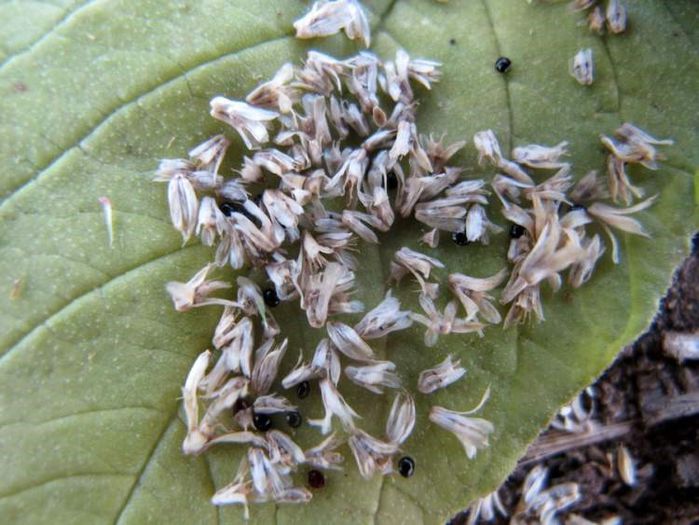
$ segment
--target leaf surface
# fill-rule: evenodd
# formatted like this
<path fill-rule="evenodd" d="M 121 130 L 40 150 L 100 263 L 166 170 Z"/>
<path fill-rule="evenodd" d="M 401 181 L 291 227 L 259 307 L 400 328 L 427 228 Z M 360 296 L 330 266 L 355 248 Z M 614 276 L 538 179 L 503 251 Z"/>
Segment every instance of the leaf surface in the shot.
<path fill-rule="evenodd" d="M 179 389 L 195 356 L 207 347 L 220 311 L 216 307 L 177 315 L 163 289 L 166 280 L 185 280 L 211 258 L 210 251 L 193 243 L 185 248 L 169 223 L 164 186 L 150 182 L 159 158 L 178 157 L 207 137 L 224 130 L 235 141 L 231 159 L 241 159 L 241 141 L 208 116 L 208 100 L 219 93 L 239 99 L 286 61 L 298 63 L 311 46 L 345 57 L 358 50 L 342 37 L 306 43 L 293 40 L 291 24 L 307 6 L 297 0 L 227 1 L 96 0 L 85 2 L 3 2 L 0 32 L 0 196 L 0 453 L 4 474 L 0 480 L 0 516 L 15 523 L 235 523 L 243 520 L 240 508 L 215 509 L 208 498 L 234 476 L 241 450 L 229 446 L 192 459 L 179 452 L 184 430 L 179 414 Z M 386 57 L 400 45 L 414 55 L 444 62 L 444 78 L 432 92 L 420 92 L 419 125 L 422 132 L 447 133 L 448 140 L 470 139 L 477 130 L 494 128 L 505 150 L 520 144 L 569 142 L 576 175 L 605 167 L 598 136 L 629 120 L 657 136 L 676 139 L 660 171 L 631 170 L 632 177 L 651 194 L 661 193 L 657 204 L 640 216 L 653 239 L 622 236 L 622 264 L 616 268 L 606 256 L 588 285 L 572 293 L 544 293 L 545 323 L 513 330 L 488 329 L 485 336 L 442 336 L 434 349 L 424 348 L 419 327 L 390 336 L 376 351 L 397 363 L 405 384 L 413 390 L 419 373 L 454 352 L 468 370 L 466 379 L 428 397 L 418 395 L 418 426 L 403 448 L 418 464 L 415 477 L 360 480 L 349 451 L 344 472 L 329 474 L 327 487 L 307 506 L 254 506 L 252 523 L 438 523 L 497 486 L 558 407 L 592 379 L 647 325 L 676 265 L 688 251 L 688 235 L 699 223 L 695 172 L 699 164 L 696 94 L 699 90 L 696 29 L 697 5 L 690 1 L 634 1 L 627 34 L 604 39 L 590 34 L 563 5 L 535 5 L 507 0 L 455 1 L 400 0 L 369 2 L 376 52 Z M 483 414 L 496 425 L 490 448 L 468 462 L 457 440 L 426 420 L 432 403 L 462 411 L 474 405 L 488 384 L 494 393 Z M 406 220 L 383 238 L 380 248 L 363 246 L 359 297 L 372 307 L 382 298 L 389 259 L 400 246 L 418 248 L 419 226 Z M 457 247 L 446 238 L 434 253 L 450 270 L 477 276 L 491 275 L 505 265 L 506 234 L 486 246 Z M 342 392 L 362 417 L 361 427 L 380 435 L 390 399 L 362 391 L 342 379 Z M 322 333 L 308 329 L 296 306 L 282 306 L 277 316 L 291 339 L 285 367 L 293 366 L 299 347 L 309 356 Z M 589 89 L 578 85 L 567 73 L 568 61 L 581 46 L 594 49 L 598 79 Z M 97 198 L 108 195 L 114 205 L 115 248 L 110 249 Z M 456 157 L 468 177 L 491 176 L 477 166 L 472 144 Z M 321 417 L 317 394 L 299 403 L 306 417 Z M 502 54 L 513 59 L 513 69 L 505 76 L 493 72 L 493 61 Z M 302 427 L 295 437 L 305 447 L 320 441 L 318 432 Z M 413 283 L 403 283 L 398 294 L 414 307 Z M 8 297 L 14 285 L 20 297 Z"/>

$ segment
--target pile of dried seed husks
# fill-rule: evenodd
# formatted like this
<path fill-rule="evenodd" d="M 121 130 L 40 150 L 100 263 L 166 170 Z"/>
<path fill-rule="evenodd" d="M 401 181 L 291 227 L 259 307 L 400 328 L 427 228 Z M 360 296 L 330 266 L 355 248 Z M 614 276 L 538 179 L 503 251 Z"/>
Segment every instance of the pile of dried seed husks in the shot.
<path fill-rule="evenodd" d="M 461 169 L 448 163 L 465 142 L 448 146 L 417 132 L 415 86 L 429 89 L 440 79 L 439 63 L 415 59 L 400 49 L 394 60 L 385 62 L 367 51 L 343 61 L 311 50 L 301 68 L 287 64 L 240 102 L 218 96 L 211 101 L 211 115 L 231 126 L 250 150 L 236 176 L 225 176 L 219 172 L 230 141 L 219 134 L 189 152 L 189 159 L 162 160 L 156 180 L 167 181 L 172 222 L 186 241 L 196 234 L 205 245 L 216 247 L 214 261 L 185 283 L 171 282 L 167 287 L 178 312 L 211 304 L 225 307 L 213 338 L 215 353 L 206 350 L 196 359 L 183 388 L 187 435 L 182 447 L 186 454 L 199 454 L 220 443 L 240 443 L 248 450 L 232 483 L 214 494 L 214 504 L 244 504 L 269 501 L 294 503 L 310 501 L 312 494 L 303 486 L 294 486 L 292 475 L 301 464 L 318 469 L 337 469 L 344 440 L 333 430 L 333 417 L 338 418 L 362 477 L 393 473 L 395 457 L 416 424 L 415 404 L 393 362 L 378 360 L 368 342 L 418 323 L 425 326 L 425 343 L 432 346 L 441 334 L 482 332 L 487 325 L 503 322 L 490 291 L 506 282 L 500 301 L 511 306 L 503 324 L 507 326 L 534 317 L 544 319 L 539 287 L 544 281 L 557 291 L 565 273 L 574 288 L 586 282 L 605 249 L 601 238 L 585 231 L 595 221 L 611 236 L 615 262 L 619 251 L 610 227 L 643 235 L 641 225 L 627 215 L 650 206 L 652 198 L 624 210 L 600 202 L 608 192 L 592 172 L 574 184 L 570 165 L 560 159 L 566 152 L 566 142 L 553 147 L 533 145 L 513 149 L 511 161 L 503 155 L 493 131 L 478 132 L 473 139 L 482 163 L 492 164 L 495 174 L 491 181 L 461 179 Z M 502 231 L 486 215 L 488 183 L 502 203 L 502 215 L 512 223 L 508 267 L 486 279 L 451 273 L 448 285 L 455 298 L 441 311 L 435 306 L 440 284 L 430 281 L 431 269 L 444 267 L 440 260 L 404 247 L 395 253 L 390 269 L 391 280 L 413 277 L 419 284 L 422 313 L 403 310 L 389 290 L 384 300 L 353 326 L 328 318 L 364 311 L 364 304 L 352 299 L 357 263 L 353 253 L 360 242 L 380 243 L 378 232 L 388 232 L 398 218 L 412 217 L 430 228 L 421 241 L 434 248 L 444 231 L 458 244 L 488 241 L 489 235 Z M 270 310 L 282 301 L 298 301 L 311 327 L 327 330 L 309 362 L 301 356 L 296 366 L 282 377 L 281 388 L 308 392 L 308 381 L 317 381 L 325 410 L 324 418 L 307 422 L 328 437 L 311 450 L 302 450 L 289 435 L 271 428 L 270 414 L 285 413 L 292 427 L 302 422 L 297 408 L 274 388 L 288 344 Z M 630 183 L 625 164 L 637 161 L 651 167 L 658 157 L 654 139 L 628 123 L 618 130 L 616 139 L 604 138 L 610 150 L 609 185 L 613 196 L 629 200 L 641 192 Z M 348 35 L 368 41 L 368 25 L 357 1 L 343 0 L 318 6 L 295 25 L 302 36 L 329 34 L 344 28 Z M 339 390 L 342 369 L 349 380 L 381 396 L 385 389 L 398 389 L 382 437 L 371 436 L 357 426 L 358 413 L 348 405 Z M 429 420 L 456 434 L 469 458 L 486 445 L 494 426 L 486 420 L 470 416 L 487 401 L 488 391 L 474 410 L 460 413 L 434 405 Z M 237 277 L 236 299 L 213 297 L 213 292 L 234 287 L 234 283 L 207 279 L 211 270 L 215 267 L 264 269 L 271 285 L 263 291 L 250 278 Z M 428 394 L 459 380 L 466 371 L 450 356 L 419 376 L 418 392 Z M 541 183 L 535 182 L 531 170 L 556 170 Z M 413 466 L 407 461 L 398 470 L 408 476 Z"/>

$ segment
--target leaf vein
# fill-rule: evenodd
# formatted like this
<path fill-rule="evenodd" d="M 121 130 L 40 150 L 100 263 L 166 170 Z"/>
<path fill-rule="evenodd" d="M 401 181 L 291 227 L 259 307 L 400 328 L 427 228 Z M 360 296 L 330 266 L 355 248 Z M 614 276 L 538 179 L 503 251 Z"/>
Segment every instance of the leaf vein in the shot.
<path fill-rule="evenodd" d="M 75 305 L 94 294 L 101 293 L 104 287 L 111 285 L 123 278 L 127 278 L 132 273 L 148 265 L 155 263 L 170 256 L 178 255 L 185 250 L 189 250 L 200 247 L 196 245 L 192 245 L 183 249 L 179 246 L 174 250 L 156 256 L 138 264 L 122 273 L 92 287 L 87 291 L 76 297 L 70 299 L 48 314 L 43 320 L 39 321 L 29 330 L 19 335 L 16 340 L 8 344 L 8 348 L 0 358 L 0 366 L 3 366 L 5 362 L 16 350 L 22 346 L 23 342 L 29 338 L 38 330 L 43 327 L 48 328 L 48 323 L 54 318 L 62 313 L 65 309 Z"/>
<path fill-rule="evenodd" d="M 513 122 L 513 114 L 511 97 L 507 75 L 500 75 L 503 81 L 505 93 L 505 100 L 508 117 L 508 127 L 509 131 L 508 142 L 508 149 L 511 151 L 513 147 L 514 129 Z M 503 52 L 501 44 L 497 34 L 488 0 L 481 0 L 489 25 L 494 41 L 498 56 L 502 56 Z"/>
<path fill-rule="evenodd" d="M 259 47 L 279 42 L 291 38 L 288 34 L 262 41 L 249 46 L 221 54 L 202 62 L 196 64 L 190 68 L 158 84 L 147 91 L 124 101 L 118 106 L 112 109 L 97 123 L 89 128 L 87 132 L 71 145 L 64 149 L 45 164 L 39 168 L 38 172 L 8 193 L 0 206 L 0 212 L 19 195 L 28 189 L 33 183 L 46 174 L 50 172 L 51 168 L 57 164 L 73 150 L 80 149 L 83 143 L 97 133 L 117 115 L 133 106 L 137 106 L 143 99 L 189 75 L 194 71 L 209 66 L 222 59 L 234 57 L 242 53 L 250 51 Z"/>
<path fill-rule="evenodd" d="M 87 478 L 100 477 L 130 477 L 132 474 L 113 472 L 95 472 L 91 473 L 87 473 L 63 475 L 43 481 L 37 484 L 25 487 L 22 487 L 12 492 L 0 495 L 0 500 L 6 499 L 34 489 L 36 489 L 46 485 L 64 480 L 83 477 Z"/>
<path fill-rule="evenodd" d="M 167 420 L 162 430 L 154 441 L 154 444 L 144 460 L 143 464 L 138 472 L 132 485 L 126 497 L 122 506 L 118 512 L 114 521 L 115 524 L 119 523 L 123 514 L 136 491 L 136 490 L 140 485 L 146 471 L 161 441 L 168 430 L 176 421 L 177 408 Z"/>
<path fill-rule="evenodd" d="M 140 410 L 162 412 L 158 409 L 150 406 L 126 406 L 124 407 L 100 408 L 77 413 L 61 415 L 47 420 L 39 421 L 23 419 L 24 420 L 13 421 L 7 422 L 0 425 L 0 430 L 4 429 L 9 426 L 20 425 L 24 425 L 35 426 L 52 424 L 64 420 L 76 417 L 82 417 L 88 415 L 127 410 Z"/>
<path fill-rule="evenodd" d="M 42 43 L 46 39 L 56 32 L 61 28 L 69 23 L 72 17 L 95 2 L 97 0 L 87 0 L 75 6 L 75 9 L 67 9 L 62 17 L 53 24 L 49 30 L 27 45 L 7 56 L 0 64 L 0 72 L 7 66 L 11 64 L 14 60 L 23 55 L 30 53 L 34 48 Z"/>

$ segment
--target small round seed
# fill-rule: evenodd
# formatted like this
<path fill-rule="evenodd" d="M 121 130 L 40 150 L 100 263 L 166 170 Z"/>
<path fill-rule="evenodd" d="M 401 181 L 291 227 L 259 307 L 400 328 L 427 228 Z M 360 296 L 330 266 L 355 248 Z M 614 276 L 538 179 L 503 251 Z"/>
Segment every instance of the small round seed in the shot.
<path fill-rule="evenodd" d="M 398 464 L 398 468 L 400 475 L 406 478 L 411 477 L 414 473 L 415 465 L 415 461 L 411 457 L 405 456 L 400 459 Z"/>
<path fill-rule="evenodd" d="M 263 298 L 266 305 L 270 307 L 275 307 L 280 304 L 280 300 L 274 288 L 268 288 L 263 291 Z"/>
<path fill-rule="evenodd" d="M 256 429 L 263 432 L 269 430 L 272 425 L 272 420 L 268 415 L 255 413 L 253 416 L 253 423 Z"/>
<path fill-rule="evenodd" d="M 460 246 L 464 246 L 469 244 L 470 243 L 465 232 L 453 232 L 452 235 L 452 241 L 456 244 Z"/>
<path fill-rule="evenodd" d="M 298 428 L 301 424 L 303 420 L 301 414 L 297 411 L 293 411 L 295 412 L 290 412 L 286 413 L 286 418 L 287 424 L 293 428 Z"/>
<path fill-rule="evenodd" d="M 524 227 L 518 224 L 512 224 L 510 230 L 510 237 L 514 239 L 517 239 L 521 237 L 525 232 L 526 231 Z"/>
<path fill-rule="evenodd" d="M 453 38 L 452 37 L 449 41 L 450 45 L 454 45 L 456 44 L 456 40 Z"/>
<path fill-rule="evenodd" d="M 496 72 L 497 71 L 501 73 L 504 73 L 508 71 L 512 63 L 510 59 L 506 57 L 500 57 L 496 60 L 495 65 Z"/>
<path fill-rule="evenodd" d="M 303 399 L 307 397 L 309 395 L 310 391 L 310 384 L 308 381 L 304 381 L 300 383 L 299 383 L 296 390 L 297 391 L 297 395 L 299 399 Z"/>
<path fill-rule="evenodd" d="M 325 478 L 322 472 L 318 470 L 310 470 L 308 473 L 308 484 L 311 488 L 315 489 L 319 489 L 324 487 L 325 483 Z"/>

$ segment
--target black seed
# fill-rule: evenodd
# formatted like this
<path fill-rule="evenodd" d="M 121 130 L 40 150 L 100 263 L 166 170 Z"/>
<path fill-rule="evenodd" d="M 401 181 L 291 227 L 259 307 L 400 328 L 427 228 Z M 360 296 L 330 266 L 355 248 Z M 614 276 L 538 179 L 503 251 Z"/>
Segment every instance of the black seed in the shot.
<path fill-rule="evenodd" d="M 297 394 L 298 398 L 303 399 L 307 397 L 309 395 L 310 391 L 310 383 L 307 381 L 303 381 L 297 385 Z"/>
<path fill-rule="evenodd" d="M 325 478 L 322 472 L 315 470 L 310 470 L 308 473 L 308 484 L 311 488 L 315 489 L 319 489 L 324 487 L 325 483 Z"/>
<path fill-rule="evenodd" d="M 245 410 L 252 406 L 250 399 L 244 398 L 238 398 L 234 404 L 232 408 L 233 412 L 233 414 L 235 414 L 243 410 Z"/>
<path fill-rule="evenodd" d="M 509 58 L 505 57 L 500 57 L 496 60 L 495 64 L 495 68 L 498 72 L 503 73 L 507 72 L 509 69 L 511 65 L 511 61 Z"/>
<path fill-rule="evenodd" d="M 302 415 L 297 411 L 293 411 L 295 412 L 290 412 L 286 413 L 286 420 L 288 425 L 294 428 L 298 428 L 302 422 Z"/>
<path fill-rule="evenodd" d="M 246 209 L 242 203 L 233 201 L 227 201 L 220 204 L 219 208 L 225 216 L 230 217 L 234 213 L 239 213 L 243 215 L 256 225 L 258 228 L 262 225 L 258 218 L 253 215 Z"/>
<path fill-rule="evenodd" d="M 452 234 L 452 238 L 453 242 L 460 246 L 464 246 L 470 244 L 470 242 L 467 237 L 465 232 L 453 232 Z"/>
<path fill-rule="evenodd" d="M 406 478 L 410 477 L 414 474 L 415 466 L 415 461 L 411 457 L 405 456 L 400 459 L 398 464 L 398 468 L 400 475 Z"/>
<path fill-rule="evenodd" d="M 270 429 L 272 425 L 272 421 L 270 417 L 266 414 L 262 414 L 254 413 L 253 418 L 253 423 L 256 429 L 260 431 L 266 431 Z"/>
<path fill-rule="evenodd" d="M 594 402 L 592 397 L 585 389 L 580 395 L 581 399 L 581 403 L 583 408 L 586 412 L 590 412 L 593 408 Z"/>
<path fill-rule="evenodd" d="M 449 41 L 450 45 L 454 45 L 456 44 L 456 40 L 453 38 L 452 37 Z"/>
<path fill-rule="evenodd" d="M 275 307 L 280 304 L 280 300 L 274 288 L 268 288 L 263 291 L 263 296 L 265 304 L 270 307 Z"/>
<path fill-rule="evenodd" d="M 524 227 L 518 224 L 512 224 L 510 230 L 510 237 L 514 239 L 517 239 L 521 237 L 525 232 L 526 231 Z"/>
<path fill-rule="evenodd" d="M 235 212 L 240 213 L 246 215 L 247 212 L 242 204 L 238 202 L 224 202 L 219 205 L 219 208 L 225 216 L 229 217 Z"/>
<path fill-rule="evenodd" d="M 398 185 L 398 181 L 396 176 L 394 173 L 390 173 L 387 177 L 387 189 L 390 190 L 394 190 L 396 189 Z"/>

